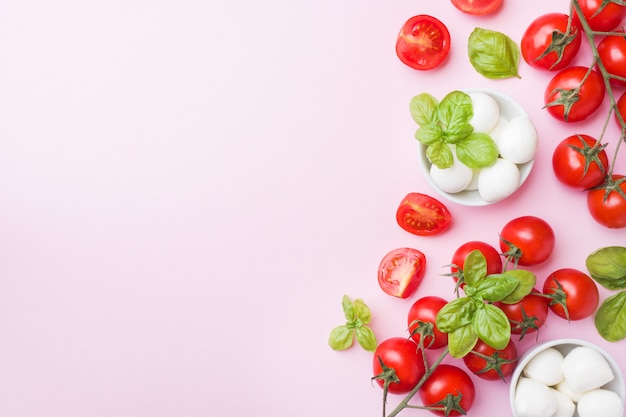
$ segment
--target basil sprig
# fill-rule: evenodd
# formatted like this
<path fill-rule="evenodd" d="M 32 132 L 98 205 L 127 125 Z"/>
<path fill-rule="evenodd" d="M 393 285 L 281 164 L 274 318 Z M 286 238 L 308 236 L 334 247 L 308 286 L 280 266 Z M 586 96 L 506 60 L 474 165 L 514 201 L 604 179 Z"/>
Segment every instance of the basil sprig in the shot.
<path fill-rule="evenodd" d="M 518 71 L 520 56 L 520 51 L 518 45 L 508 36 L 500 32 L 482 28 L 475 28 L 468 38 L 468 53 L 470 62 L 476 71 L 487 78 L 494 79 L 499 79 L 516 77 L 520 78 Z"/>
<path fill-rule="evenodd" d="M 328 342 L 329 346 L 335 350 L 346 350 L 352 346 L 355 338 L 364 349 L 371 352 L 375 351 L 377 345 L 377 341 L 373 330 L 367 325 L 371 320 L 371 312 L 367 305 L 360 299 L 351 300 L 347 295 L 344 295 L 342 301 L 342 307 L 346 321 L 345 325 L 341 325 L 336 327 L 331 331 Z"/>

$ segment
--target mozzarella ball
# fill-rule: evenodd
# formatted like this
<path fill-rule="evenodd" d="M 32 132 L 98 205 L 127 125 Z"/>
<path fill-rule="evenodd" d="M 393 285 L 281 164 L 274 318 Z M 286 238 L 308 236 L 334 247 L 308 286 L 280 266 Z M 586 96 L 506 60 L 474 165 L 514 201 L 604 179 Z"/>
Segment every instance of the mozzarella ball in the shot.
<path fill-rule="evenodd" d="M 527 363 L 523 370 L 524 375 L 529 378 L 536 380 L 548 386 L 556 385 L 563 380 L 563 364 L 564 358 L 561 352 L 554 348 L 549 348 L 540 352 Z"/>
<path fill-rule="evenodd" d="M 550 388 L 551 392 L 554 397 L 556 401 L 557 407 L 557 411 L 551 417 L 572 417 L 576 410 L 576 404 L 567 396 L 554 388 Z"/>
<path fill-rule="evenodd" d="M 481 198 L 488 202 L 495 202 L 503 199 L 509 196 L 519 187 L 521 175 L 519 169 L 516 164 L 498 157 L 494 164 L 488 167 L 481 169 L 478 178 L 478 191 Z"/>
<path fill-rule="evenodd" d="M 557 402 L 550 388 L 538 381 L 529 378 L 521 377 L 518 382 L 515 392 L 514 406 L 518 417 L 552 417 L 557 410 Z"/>
<path fill-rule="evenodd" d="M 449 193 L 457 193 L 466 189 L 472 180 L 473 174 L 473 170 L 459 161 L 453 151 L 454 162 L 451 167 L 443 169 L 438 168 L 435 164 L 431 165 L 430 174 L 432 180 L 435 185 L 443 191 Z"/>
<path fill-rule="evenodd" d="M 493 128 L 488 132 L 489 135 L 494 141 L 497 144 L 502 132 L 508 123 L 508 120 L 501 116 L 500 115 L 497 122 Z"/>
<path fill-rule="evenodd" d="M 615 392 L 603 389 L 596 389 L 587 392 L 582 395 L 577 405 L 579 417 L 622 417 L 624 412 L 623 402 Z"/>
<path fill-rule="evenodd" d="M 534 158 L 537 150 L 538 142 L 538 138 L 536 130 L 529 118 L 525 116 L 519 116 L 510 120 L 502 130 L 496 142 L 500 156 L 514 163 L 519 164 L 528 162 Z"/>
<path fill-rule="evenodd" d="M 478 92 L 468 94 L 471 99 L 473 110 L 473 115 L 469 122 L 473 127 L 475 132 L 482 133 L 487 133 L 497 124 L 500 114 L 499 107 L 495 99 L 486 93 Z"/>
<path fill-rule="evenodd" d="M 583 346 L 578 346 L 569 352 L 563 360 L 564 376 L 571 389 L 576 392 L 582 392 L 601 387 L 615 378 L 610 366 L 602 354 L 595 349 Z"/>
<path fill-rule="evenodd" d="M 564 378 L 563 380 L 556 385 L 556 389 L 568 397 L 574 402 L 578 402 L 582 393 L 573 391 L 567 382 L 568 381 Z"/>

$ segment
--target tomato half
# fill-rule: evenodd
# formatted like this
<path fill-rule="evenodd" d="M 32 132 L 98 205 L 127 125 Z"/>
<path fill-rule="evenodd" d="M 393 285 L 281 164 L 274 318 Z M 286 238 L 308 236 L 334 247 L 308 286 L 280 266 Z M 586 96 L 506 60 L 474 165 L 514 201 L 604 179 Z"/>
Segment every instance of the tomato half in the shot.
<path fill-rule="evenodd" d="M 547 260 L 552 253 L 555 243 L 555 235 L 551 226 L 543 219 L 533 216 L 522 216 L 509 221 L 503 228 L 500 234 L 501 238 L 500 243 L 500 247 L 505 256 L 515 259 L 519 265 L 530 266 L 539 264 Z"/>
<path fill-rule="evenodd" d="M 538 17 L 528 26 L 523 35 L 520 45 L 522 56 L 526 63 L 535 68 L 550 71 L 563 69 L 570 63 L 577 54 L 580 48 L 582 38 L 577 27 L 572 25 L 568 29 L 568 15 L 561 13 L 548 13 Z"/>
<path fill-rule="evenodd" d="M 448 401 L 448 398 L 456 397 L 460 399 L 459 404 L 464 412 L 462 413 L 457 410 L 449 410 L 448 416 L 457 416 L 466 414 L 470 409 L 473 404 L 475 397 L 475 387 L 471 378 L 465 371 L 456 366 L 448 364 L 439 364 L 422 386 L 419 391 L 420 397 L 424 406 L 443 407 L 447 403 L 453 403 L 458 400 Z M 446 416 L 445 412 L 441 410 L 429 410 L 436 415 Z"/>
<path fill-rule="evenodd" d="M 429 70 L 441 65 L 448 55 L 450 48 L 450 35 L 446 26 L 439 20 L 433 16 L 425 15 L 416 15 L 407 20 L 401 29 L 396 41 L 396 54 L 402 62 L 412 68 L 419 70 Z"/>
<path fill-rule="evenodd" d="M 451 0 L 453 5 L 462 12 L 473 15 L 485 15 L 493 13 L 501 7 L 503 0 Z"/>
<path fill-rule="evenodd" d="M 409 193 L 402 201 L 397 209 L 396 218 L 397 222 L 402 229 L 413 234 L 424 236 L 436 235 L 447 229 L 451 224 L 452 217 L 447 207 L 442 203 L 434 198 L 424 194 L 418 193 Z"/>
<path fill-rule="evenodd" d="M 606 70 L 612 76 L 609 80 L 611 85 L 614 86 L 622 87 L 626 86 L 626 34 L 619 36 L 606 36 L 598 43 L 597 48 L 598 54 Z M 623 78 L 622 79 L 614 78 L 615 76 Z"/>
<path fill-rule="evenodd" d="M 448 335 L 440 331 L 435 324 L 437 314 L 441 308 L 447 304 L 446 300 L 440 297 L 434 296 L 427 296 L 417 300 L 411 307 L 409 311 L 407 320 L 409 331 L 413 340 L 418 344 L 423 334 L 424 336 L 424 347 L 430 349 L 436 349 L 441 348 L 447 345 Z M 429 327 L 430 331 L 424 332 L 425 327 Z M 425 325 L 419 323 L 427 323 Z"/>
<path fill-rule="evenodd" d="M 401 298 L 407 298 L 415 292 L 424 277 L 426 266 L 426 257 L 421 251 L 411 248 L 399 248 L 391 251 L 384 256 L 379 265 L 378 272 L 378 282 L 382 290 L 386 293 L 393 296 Z"/>
<path fill-rule="evenodd" d="M 606 144 L 602 145 L 594 138 L 590 136 L 582 134 L 578 134 L 569 136 L 560 142 L 556 147 L 553 153 L 552 162 L 553 170 L 556 177 L 561 183 L 569 187 L 584 190 L 594 187 L 602 183 L 607 175 L 608 165 L 608 158 L 605 150 Z"/>
<path fill-rule="evenodd" d="M 605 86 L 602 76 L 595 71 L 586 67 L 580 66 L 570 66 L 558 72 L 549 82 L 544 94 L 544 101 L 546 109 L 553 117 L 566 122 L 578 122 L 586 119 L 594 113 L 601 105 L 605 95 Z M 588 71 L 590 72 L 588 78 L 582 83 Z"/>
<path fill-rule="evenodd" d="M 506 381 L 507 377 L 511 376 L 516 366 L 518 355 L 518 351 L 512 339 L 503 350 L 496 350 L 479 339 L 470 353 L 463 357 L 463 361 L 469 370 L 471 372 L 481 378 L 487 380 L 502 380 Z"/>
<path fill-rule="evenodd" d="M 589 212 L 594 220 L 605 227 L 614 229 L 626 227 L 626 176 L 614 174 L 610 182 L 602 187 L 588 191 L 587 196 L 587 204 Z"/>
<path fill-rule="evenodd" d="M 626 7 L 615 3 L 603 0 L 578 0 L 583 16 L 587 21 L 591 29 L 597 31 L 610 31 L 616 28 L 626 16 Z M 582 22 L 575 9 L 573 12 L 573 23 L 582 30 Z"/>
<path fill-rule="evenodd" d="M 593 279 L 586 274 L 578 270 L 571 268 L 563 268 L 552 273 L 545 281 L 543 287 L 543 293 L 554 297 L 550 303 L 549 308 L 560 317 L 570 320 L 580 320 L 589 317 L 595 312 L 599 302 L 599 291 Z"/>
<path fill-rule="evenodd" d="M 619 98 L 616 103 L 617 109 L 616 107 L 615 119 L 617 126 L 621 129 L 622 129 L 622 125 L 617 115 L 618 111 L 621 116 L 623 121 L 626 122 L 626 92 L 623 92 Z"/>
<path fill-rule="evenodd" d="M 385 379 L 384 379 L 386 368 L 392 369 L 399 381 L 389 383 L 388 388 L 388 393 L 399 394 L 406 393 L 412 390 L 425 374 L 425 366 L 422 351 L 418 349 L 417 344 L 410 339 L 399 337 L 394 337 L 381 342 L 376 349 L 373 358 L 373 377 L 383 389 L 385 384 Z M 381 365 L 381 360 L 384 365 Z"/>
<path fill-rule="evenodd" d="M 520 335 L 519 341 L 528 333 L 537 332 L 545 323 L 548 317 L 549 307 L 549 299 L 541 295 L 538 295 L 538 290 L 535 288 L 518 303 L 511 304 L 507 304 L 499 302 L 494 304 L 504 312 L 508 319 L 511 325 L 511 334 Z"/>

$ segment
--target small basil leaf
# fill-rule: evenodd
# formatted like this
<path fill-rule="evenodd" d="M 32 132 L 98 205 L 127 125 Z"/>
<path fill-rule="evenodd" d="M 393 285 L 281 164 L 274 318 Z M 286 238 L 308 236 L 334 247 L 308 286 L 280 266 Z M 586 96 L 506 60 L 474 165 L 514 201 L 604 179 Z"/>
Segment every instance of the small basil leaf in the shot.
<path fill-rule="evenodd" d="M 344 314 L 345 317 L 347 321 L 351 321 L 355 320 L 357 316 L 355 314 L 352 301 L 350 299 L 347 295 L 344 295 L 342 299 L 342 307 Z"/>
<path fill-rule="evenodd" d="M 470 96 L 460 91 L 455 90 L 447 94 L 442 100 L 437 107 L 439 120 L 446 131 L 468 122 L 473 115 L 473 108 Z"/>
<path fill-rule="evenodd" d="M 436 325 L 439 330 L 445 333 L 451 332 L 472 322 L 477 307 L 475 301 L 470 298 L 464 297 L 462 298 L 457 298 L 449 302 L 440 309 L 436 316 Z"/>
<path fill-rule="evenodd" d="M 328 343 L 330 347 L 334 350 L 345 350 L 349 348 L 353 345 L 354 337 L 354 330 L 349 329 L 347 326 L 343 325 L 334 328 L 331 332 L 329 338 Z"/>
<path fill-rule="evenodd" d="M 497 160 L 498 154 L 497 146 L 491 136 L 485 133 L 473 133 L 456 144 L 456 153 L 458 160 L 471 168 L 477 169 L 490 166 Z"/>
<path fill-rule="evenodd" d="M 437 142 L 428 146 L 426 150 L 426 154 L 428 159 L 436 166 L 441 169 L 449 168 L 453 165 L 454 161 L 453 155 L 451 150 L 449 146 L 445 143 L 441 142 Z"/>
<path fill-rule="evenodd" d="M 415 138 L 421 143 L 425 145 L 429 145 L 434 144 L 440 141 L 444 138 L 444 132 L 440 125 L 436 124 L 428 123 L 423 125 L 418 128 L 415 134 Z"/>
<path fill-rule="evenodd" d="M 607 289 L 617 290 L 626 288 L 626 247 L 614 246 L 610 246 L 599 249 L 590 254 L 587 258 L 586 262 L 586 266 L 592 278 Z"/>
<path fill-rule="evenodd" d="M 518 71 L 520 55 L 519 47 L 511 38 L 502 33 L 491 30 L 476 27 L 469 37 L 468 44 L 468 53 L 470 62 L 476 71 L 487 78 L 494 79 L 499 79 L 515 77 L 520 78 Z"/>
<path fill-rule="evenodd" d="M 426 124 L 434 124 L 438 122 L 437 109 L 438 102 L 436 98 L 427 93 L 421 93 L 411 99 L 409 103 L 410 113 L 413 119 L 418 125 L 422 126 Z"/>
<path fill-rule="evenodd" d="M 490 275 L 480 282 L 477 288 L 476 295 L 480 297 L 485 301 L 494 302 L 500 301 L 513 292 L 519 285 L 519 281 L 516 277 L 504 275 L 498 275 L 496 276 Z"/>
<path fill-rule="evenodd" d="M 506 304 L 514 304 L 519 302 L 531 292 L 536 283 L 536 275 L 530 271 L 519 269 L 515 269 L 511 270 L 508 270 L 496 276 L 508 276 L 518 278 L 519 284 L 514 291 L 500 301 Z"/>
<path fill-rule="evenodd" d="M 476 249 L 467 255 L 464 261 L 463 272 L 463 276 L 466 283 L 471 286 L 476 286 L 487 274 L 487 262 L 485 257 L 480 250 Z"/>
<path fill-rule="evenodd" d="M 626 292 L 622 291 L 607 298 L 602 304 L 595 314 L 594 320 L 596 328 L 601 336 L 608 341 L 615 342 L 626 338 Z"/>
<path fill-rule="evenodd" d="M 476 311 L 473 324 L 478 337 L 491 347 L 497 350 L 501 350 L 506 347 L 510 340 L 511 332 L 509 320 L 503 311 L 499 308 L 490 304 L 485 304 Z"/>
<path fill-rule="evenodd" d="M 367 326 L 361 326 L 356 329 L 356 337 L 359 344 L 366 350 L 371 352 L 375 351 L 377 346 L 377 342 L 376 338 L 372 329 Z"/>
<path fill-rule="evenodd" d="M 471 323 L 467 325 L 463 326 L 448 334 L 448 347 L 450 355 L 456 358 L 461 358 L 469 353 L 478 341 L 478 337 Z"/>
<path fill-rule="evenodd" d="M 461 142 L 473 133 L 473 126 L 468 122 L 461 122 L 448 127 L 448 128 L 444 133 L 444 137 L 447 143 L 455 144 Z"/>

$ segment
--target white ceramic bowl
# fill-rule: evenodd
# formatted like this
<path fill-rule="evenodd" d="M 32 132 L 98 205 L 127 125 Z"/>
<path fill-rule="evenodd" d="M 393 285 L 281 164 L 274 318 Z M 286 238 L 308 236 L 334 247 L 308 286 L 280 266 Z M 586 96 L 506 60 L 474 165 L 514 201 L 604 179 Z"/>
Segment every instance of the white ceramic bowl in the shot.
<path fill-rule="evenodd" d="M 601 388 L 610 390 L 616 393 L 626 405 L 626 388 L 621 370 L 618 364 L 610 354 L 598 346 L 590 342 L 579 339 L 557 339 L 534 346 L 521 356 L 511 377 L 509 398 L 513 417 L 518 417 L 515 408 L 515 391 L 523 370 L 530 360 L 543 351 L 549 348 L 554 348 L 561 352 L 564 356 L 576 347 L 582 346 L 592 348 L 596 350 L 602 354 L 610 366 L 614 375 L 614 379 Z M 578 412 L 575 412 L 574 417 L 579 417 Z"/>
<path fill-rule="evenodd" d="M 482 199 L 477 190 L 468 190 L 455 193 L 449 193 L 442 190 L 432 181 L 430 174 L 431 163 L 426 156 L 426 147 L 418 142 L 418 155 L 420 170 L 432 188 L 447 200 L 463 205 L 470 206 L 482 206 L 495 203 L 502 200 L 488 202 Z M 488 94 L 495 99 L 498 104 L 501 116 L 508 120 L 520 116 L 524 116 L 529 117 L 527 113 L 519 103 L 509 96 L 497 90 L 482 88 L 461 90 L 466 93 L 480 92 Z M 526 163 L 518 165 L 520 172 L 520 182 L 518 189 L 525 181 L 529 175 L 534 163 L 534 159 Z"/>

